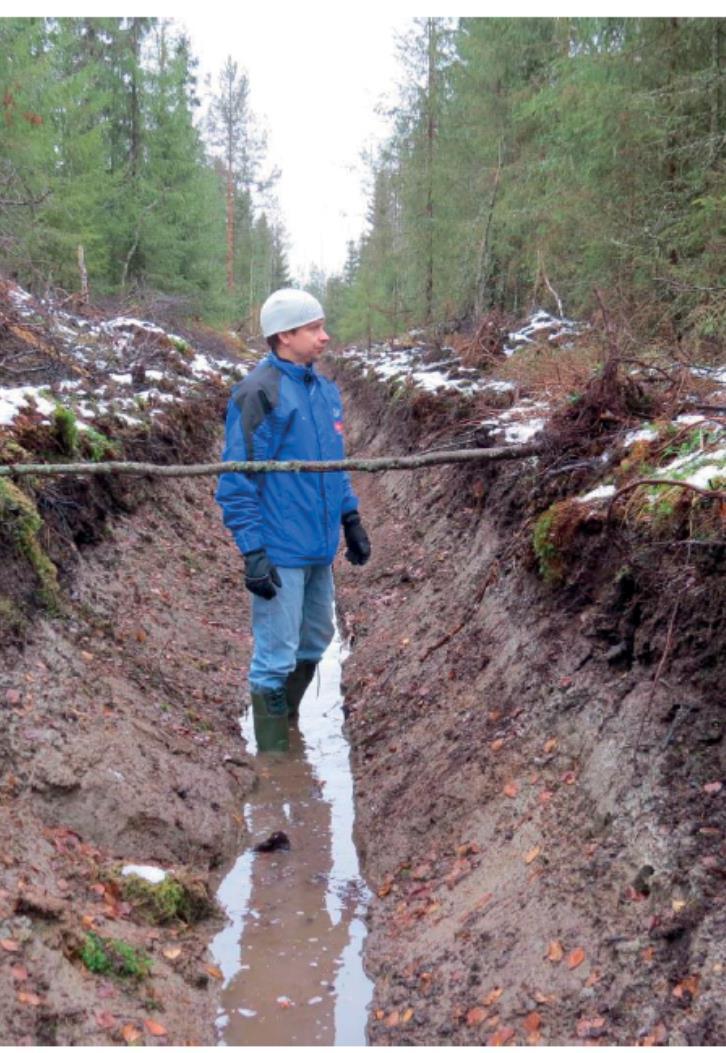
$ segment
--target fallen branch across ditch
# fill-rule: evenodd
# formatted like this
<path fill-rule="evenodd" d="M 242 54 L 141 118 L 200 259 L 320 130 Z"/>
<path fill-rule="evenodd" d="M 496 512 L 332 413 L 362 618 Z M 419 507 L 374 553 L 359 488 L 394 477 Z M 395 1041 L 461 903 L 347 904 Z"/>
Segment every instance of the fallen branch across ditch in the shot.
<path fill-rule="evenodd" d="M 538 444 L 523 444 L 514 446 L 434 452 L 425 454 L 373 459 L 348 459 L 332 461 L 234 461 L 215 463 L 186 465 L 182 464 L 164 465 L 140 462 L 111 461 L 56 464 L 21 463 L 9 465 L 0 465 L 0 476 L 16 477 L 34 475 L 123 475 L 173 477 L 218 475 L 226 473 L 319 472 L 350 471 L 377 472 L 395 470 L 408 470 L 446 464 L 524 459 L 542 452 L 543 447 Z"/>

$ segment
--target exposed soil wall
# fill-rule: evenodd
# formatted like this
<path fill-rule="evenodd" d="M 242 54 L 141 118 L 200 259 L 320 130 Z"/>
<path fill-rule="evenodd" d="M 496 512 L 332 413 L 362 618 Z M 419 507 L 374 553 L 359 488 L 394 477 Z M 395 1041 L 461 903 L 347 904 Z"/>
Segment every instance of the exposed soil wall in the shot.
<path fill-rule="evenodd" d="M 724 595 L 723 567 L 708 549 L 686 562 L 683 550 L 619 541 L 598 525 L 571 530 L 563 557 L 569 573 L 560 587 L 543 583 L 531 550 L 536 515 L 568 488 L 547 478 L 542 464 L 525 463 L 482 469 L 445 469 L 356 479 L 366 522 L 373 527 L 374 556 L 366 569 L 341 569 L 338 598 L 355 645 L 343 672 L 356 779 L 358 833 L 366 875 L 376 891 L 365 964 L 377 983 L 369 1033 L 373 1044 L 632 1043 L 713 1044 L 723 1035 L 724 861 L 721 852 Z M 425 439 L 425 426 L 402 414 L 380 386 L 348 378 L 348 423 L 356 453 L 382 454 Z"/>
<path fill-rule="evenodd" d="M 220 523 L 210 481 L 137 485 L 134 515 L 108 517 L 105 540 L 83 549 L 65 572 L 67 595 L 61 616 L 37 618 L 24 632 L 25 645 L 6 645 L 0 670 L 0 704 L 2 708 L 0 822 L 4 832 L 0 892 L 0 1032 L 7 1043 L 84 1045 L 136 1043 L 213 1044 L 220 975 L 206 949 L 220 922 L 211 895 L 222 873 L 244 844 L 241 808 L 254 783 L 238 725 L 249 642 L 239 556 Z M 126 862 L 160 865 L 192 889 L 205 909 L 159 919 L 138 903 L 118 872 Z M 90 936 L 121 941 L 148 960 L 149 975 L 93 974 L 83 956 Z"/>

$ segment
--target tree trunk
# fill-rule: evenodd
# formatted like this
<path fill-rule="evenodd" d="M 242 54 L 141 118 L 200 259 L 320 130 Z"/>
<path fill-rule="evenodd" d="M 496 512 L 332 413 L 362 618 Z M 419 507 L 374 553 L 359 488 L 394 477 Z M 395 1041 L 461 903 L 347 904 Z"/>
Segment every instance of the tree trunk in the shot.
<path fill-rule="evenodd" d="M 230 293 L 234 291 L 234 183 L 231 165 L 228 164 L 227 175 L 227 203 L 226 226 L 227 248 L 226 264 L 227 274 L 227 288 Z"/>
<path fill-rule="evenodd" d="M 427 232 L 425 292 L 425 319 L 427 325 L 431 323 L 433 314 L 434 274 L 434 239 L 433 235 L 434 213 L 433 180 L 433 166 L 434 144 L 436 132 L 435 115 L 435 95 L 436 85 L 435 74 L 436 52 L 436 27 L 434 18 L 428 18 L 427 23 L 428 45 L 427 119 L 426 144 L 426 228 Z"/>

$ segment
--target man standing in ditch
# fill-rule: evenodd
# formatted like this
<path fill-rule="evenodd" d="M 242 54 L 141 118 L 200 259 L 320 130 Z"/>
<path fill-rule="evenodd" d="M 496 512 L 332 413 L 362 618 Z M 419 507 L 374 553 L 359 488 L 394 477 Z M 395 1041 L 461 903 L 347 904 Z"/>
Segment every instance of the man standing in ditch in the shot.
<path fill-rule="evenodd" d="M 362 566 L 370 557 L 370 545 L 358 512 L 358 501 L 346 473 L 275 472 L 271 473 L 230 473 L 221 475 L 215 496 L 245 561 L 245 585 L 252 594 L 253 653 L 249 673 L 256 741 L 260 751 L 283 751 L 289 749 L 288 724 L 296 719 L 301 700 L 334 633 L 334 595 L 332 565 L 339 544 L 341 523 L 347 544 L 346 559 Z M 324 328 L 324 311 L 317 299 L 303 291 L 288 288 L 272 293 L 261 309 L 261 326 L 271 352 L 233 389 L 227 413 L 224 460 L 332 460 L 344 458 L 342 402 L 336 384 L 316 372 L 315 365 L 330 339 Z"/>

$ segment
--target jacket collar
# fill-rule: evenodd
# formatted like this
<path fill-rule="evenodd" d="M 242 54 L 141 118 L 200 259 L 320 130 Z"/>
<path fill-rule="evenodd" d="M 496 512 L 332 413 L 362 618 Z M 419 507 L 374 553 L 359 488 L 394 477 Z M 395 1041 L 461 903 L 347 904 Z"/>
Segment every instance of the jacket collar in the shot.
<path fill-rule="evenodd" d="M 266 361 L 270 362 L 292 379 L 301 382 L 305 382 L 306 378 L 314 379 L 316 376 L 314 365 L 302 366 L 282 358 L 272 351 L 268 355 Z"/>

